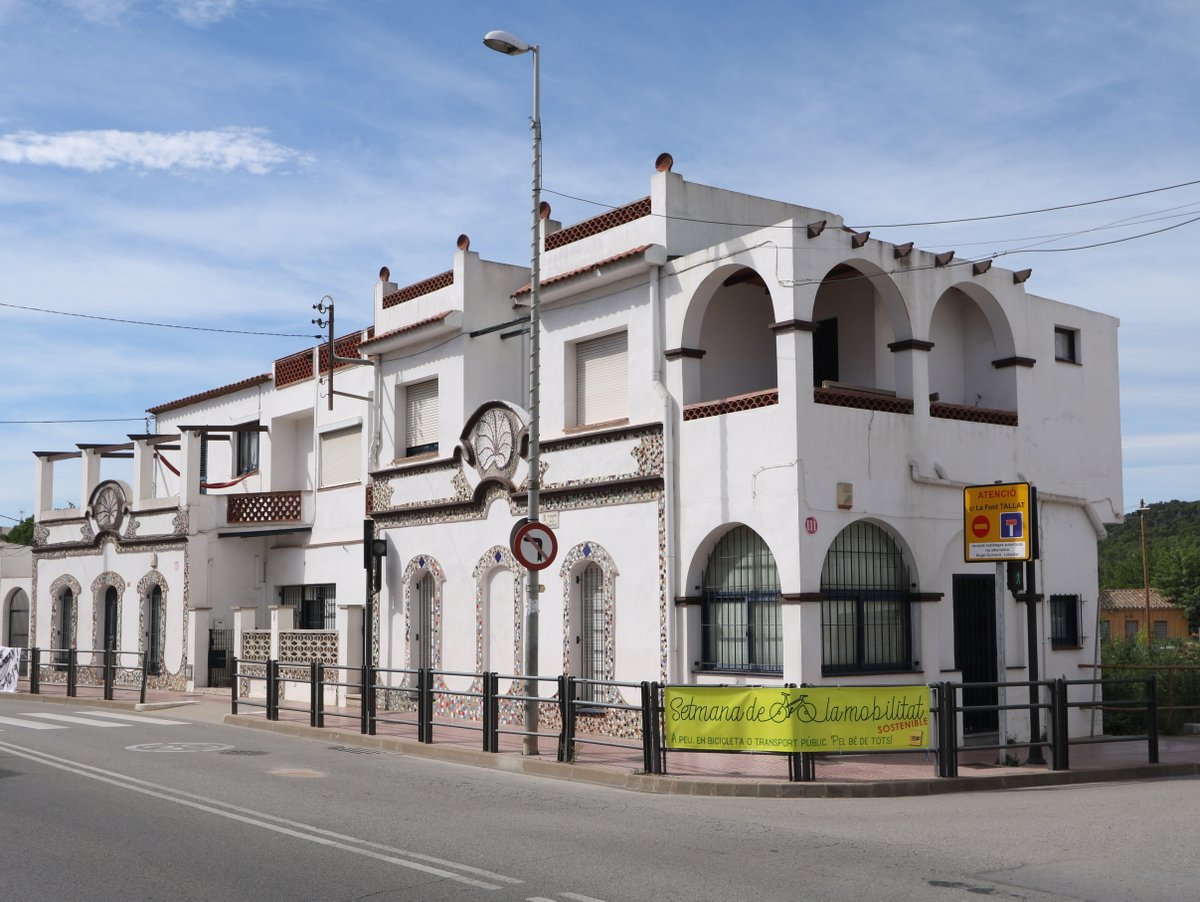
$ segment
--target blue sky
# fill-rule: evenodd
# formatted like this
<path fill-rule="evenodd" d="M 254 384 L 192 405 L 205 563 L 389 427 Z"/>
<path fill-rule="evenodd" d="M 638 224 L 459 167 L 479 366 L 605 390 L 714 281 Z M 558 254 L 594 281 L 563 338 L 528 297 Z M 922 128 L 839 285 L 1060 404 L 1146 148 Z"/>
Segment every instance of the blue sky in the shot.
<path fill-rule="evenodd" d="M 1033 268 L 1030 291 L 1120 317 L 1125 503 L 1200 498 L 1200 308 L 1196 272 L 1200 184 L 1047 214 L 941 226 L 882 228 L 875 225 L 984 216 L 1125 195 L 1200 179 L 1200 5 L 1192 2 L 930 2 L 424 3 L 329 0 L 0 0 L 0 315 L 7 371 L 0 418 L 0 517 L 32 512 L 34 450 L 66 450 L 143 431 L 145 408 L 270 370 L 273 359 L 313 344 L 309 338 L 199 331 L 206 328 L 311 336 L 312 305 L 327 293 L 337 300 L 339 332 L 368 324 L 372 286 L 381 264 L 403 285 L 448 269 L 459 232 L 486 258 L 519 263 L 528 260 L 530 66 L 528 57 L 505 59 L 482 46 L 483 33 L 500 27 L 541 46 L 546 198 L 566 224 L 644 195 L 656 154 L 669 150 L 686 179 L 826 209 L 880 238 L 977 257 L 1037 244 L 1043 251 L 1131 238 L 1089 250 L 1012 253 L 998 261 L 1009 269 Z M 77 478 L 60 467 L 54 503 L 78 502 Z M 86 315 L 195 327 L 166 329 L 88 319 Z"/>

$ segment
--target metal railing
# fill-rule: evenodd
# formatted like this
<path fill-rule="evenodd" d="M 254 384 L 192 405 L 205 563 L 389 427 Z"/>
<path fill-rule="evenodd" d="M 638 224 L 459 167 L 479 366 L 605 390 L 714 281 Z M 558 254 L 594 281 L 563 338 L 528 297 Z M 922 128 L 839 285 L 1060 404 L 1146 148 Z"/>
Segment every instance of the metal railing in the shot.
<path fill-rule="evenodd" d="M 41 694 L 44 685 L 50 685 L 50 675 L 65 672 L 66 697 L 78 697 L 80 688 L 100 689 L 104 700 L 114 700 L 118 691 L 137 693 L 139 703 L 145 703 L 147 684 L 147 653 L 112 649 L 41 648 L 33 647 L 25 650 L 28 662 L 28 677 L 31 694 Z M 134 666 L 117 665 L 123 656 L 132 656 L 138 663 Z M 79 664 L 79 654 L 90 655 L 93 660 L 87 664 Z M 50 662 L 43 664 L 43 654 L 50 656 Z"/>
<path fill-rule="evenodd" d="M 946 682 L 932 684 L 935 744 L 937 752 L 935 771 L 938 777 L 958 777 L 958 753 L 966 751 L 1049 748 L 1051 752 L 1050 770 L 1066 770 L 1070 768 L 1070 746 L 1076 745 L 1142 741 L 1147 743 L 1148 764 L 1158 763 L 1159 757 L 1155 679 L 1135 679 L 1067 680 L 1063 678 L 1034 682 L 976 683 L 969 684 Z M 1029 702 L 1000 705 L 968 705 L 959 701 L 964 688 L 1010 688 L 1037 688 L 1039 700 L 1034 707 L 1049 713 L 1047 738 L 1032 738 L 1028 741 L 966 746 L 958 742 L 958 715 L 969 712 L 997 712 L 1003 710 L 1029 710 Z M 1070 738 L 1068 728 L 1069 709 L 1096 707 L 1144 712 L 1147 728 L 1142 735 L 1109 735 Z M 1136 699 L 1069 701 L 1069 687 L 1079 685 L 1103 689 L 1137 683 L 1145 687 L 1144 698 Z M 1049 700 L 1041 700 L 1044 691 Z"/>
<path fill-rule="evenodd" d="M 235 661 L 231 713 L 246 707 L 265 709 L 266 720 L 279 720 L 281 711 L 307 714 L 311 726 L 323 729 L 327 717 L 357 718 L 362 735 L 375 735 L 380 724 L 412 730 L 418 743 L 433 744 L 436 730 L 477 731 L 483 752 L 499 753 L 503 735 L 554 739 L 559 762 L 580 763 L 581 748 L 606 747 L 641 752 L 643 773 L 665 774 L 667 754 L 663 725 L 663 683 L 586 680 L 564 675 L 548 676 L 328 665 L 321 662 Z M 932 695 L 931 747 L 917 750 L 933 756 L 936 776 L 957 778 L 960 752 L 981 750 L 1050 749 L 1050 769 L 1069 770 L 1071 746 L 1109 742 L 1147 741 L 1149 763 L 1158 763 L 1158 738 L 1154 680 L 1069 680 L 1061 679 L 1034 682 L 980 683 L 939 682 L 928 685 Z M 959 741 L 959 715 L 971 712 L 1028 711 L 1029 703 L 975 705 L 962 702 L 963 689 L 988 688 L 1037 689 L 1037 709 L 1047 712 L 1047 735 L 991 745 L 967 745 Z M 1135 736 L 1068 737 L 1069 709 L 1099 706 L 1145 712 L 1147 733 Z M 854 751 L 833 753 L 714 750 L 705 754 L 781 754 L 787 757 L 790 781 L 815 781 L 817 763 L 823 757 L 862 754 Z M 1102 702 L 1069 699 L 1071 686 L 1116 687 L 1131 683 L 1144 685 L 1145 698 Z M 581 735 L 578 728 L 596 714 L 621 716 L 636 721 L 635 740 L 588 732 Z M 526 730 L 520 714 L 530 700 L 554 708 L 558 715 L 557 729 Z M 328 710 L 325 699 L 331 689 L 343 694 L 360 689 L 361 711 Z M 300 683 L 309 686 L 308 706 L 282 704 L 285 685 Z M 529 687 L 547 683 L 556 685 L 553 695 L 541 695 Z M 620 701 L 620 690 L 638 690 L 638 703 Z M 468 688 L 448 689 L 445 678 L 470 681 Z M 265 698 L 249 688 L 257 681 L 265 682 Z M 500 692 L 501 681 L 511 681 L 507 692 Z M 281 666 L 294 672 L 280 676 Z"/>

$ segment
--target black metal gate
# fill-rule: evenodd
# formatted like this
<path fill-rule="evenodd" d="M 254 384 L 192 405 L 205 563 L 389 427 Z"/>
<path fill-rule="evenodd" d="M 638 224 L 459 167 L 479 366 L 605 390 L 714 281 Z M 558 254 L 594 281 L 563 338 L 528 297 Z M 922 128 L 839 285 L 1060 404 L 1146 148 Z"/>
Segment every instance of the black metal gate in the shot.
<path fill-rule="evenodd" d="M 961 671 L 963 684 L 997 682 L 995 595 L 995 575 L 953 575 L 954 635 L 956 668 Z M 963 735 L 998 732 L 998 712 L 968 710 L 963 713 Z M 996 705 L 998 701 L 997 688 L 965 685 L 962 691 L 962 706 L 969 707 L 975 705 Z"/>
<path fill-rule="evenodd" d="M 210 629 L 209 634 L 208 661 L 208 686 L 222 688 L 232 687 L 233 629 Z"/>

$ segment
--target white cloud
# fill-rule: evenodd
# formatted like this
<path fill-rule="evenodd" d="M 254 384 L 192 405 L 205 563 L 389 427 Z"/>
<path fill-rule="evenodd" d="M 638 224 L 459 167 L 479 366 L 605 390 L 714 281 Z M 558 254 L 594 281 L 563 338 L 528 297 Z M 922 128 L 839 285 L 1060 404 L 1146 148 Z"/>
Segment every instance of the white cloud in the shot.
<path fill-rule="evenodd" d="M 166 5 L 168 9 L 184 23 L 195 27 L 203 27 L 221 21 L 234 15 L 238 6 L 238 0 L 169 0 Z"/>
<path fill-rule="evenodd" d="M 262 129 L 232 128 L 217 130 L 165 133 L 106 130 L 82 131 L 47 134 L 26 131 L 0 136 L 0 162 L 48 166 L 97 172 L 121 166 L 154 170 L 213 170 L 228 171 L 243 169 L 254 174 L 262 174 L 289 162 L 307 162 L 309 157 L 265 138 Z"/>

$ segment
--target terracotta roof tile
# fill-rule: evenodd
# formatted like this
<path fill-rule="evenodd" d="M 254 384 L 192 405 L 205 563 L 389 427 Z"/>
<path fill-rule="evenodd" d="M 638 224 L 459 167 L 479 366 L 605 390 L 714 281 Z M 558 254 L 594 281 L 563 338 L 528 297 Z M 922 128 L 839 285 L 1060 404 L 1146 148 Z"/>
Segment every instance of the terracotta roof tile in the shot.
<path fill-rule="evenodd" d="M 645 253 L 652 245 L 646 244 L 622 252 L 607 258 L 550 278 L 542 280 L 540 284 L 543 288 L 566 280 L 588 274 L 601 267 Z M 525 294 L 529 294 L 531 290 L 531 284 L 526 284 L 511 295 L 514 298 Z"/>
<path fill-rule="evenodd" d="M 1120 610 L 1146 610 L 1145 590 L 1141 588 L 1133 589 L 1104 589 L 1100 591 L 1100 609 L 1113 611 Z M 1150 609 L 1172 609 L 1176 607 L 1174 603 L 1156 589 L 1150 588 Z"/>
<path fill-rule="evenodd" d="M 373 337 L 370 341 L 364 342 L 359 346 L 362 347 L 402 334 L 445 320 L 453 311 L 447 310 L 432 316 L 424 319 Z"/>
<path fill-rule="evenodd" d="M 156 415 L 233 393 L 268 382 L 273 378 L 270 372 L 245 379 L 238 382 L 196 394 L 174 401 L 148 408 L 146 412 Z"/>

